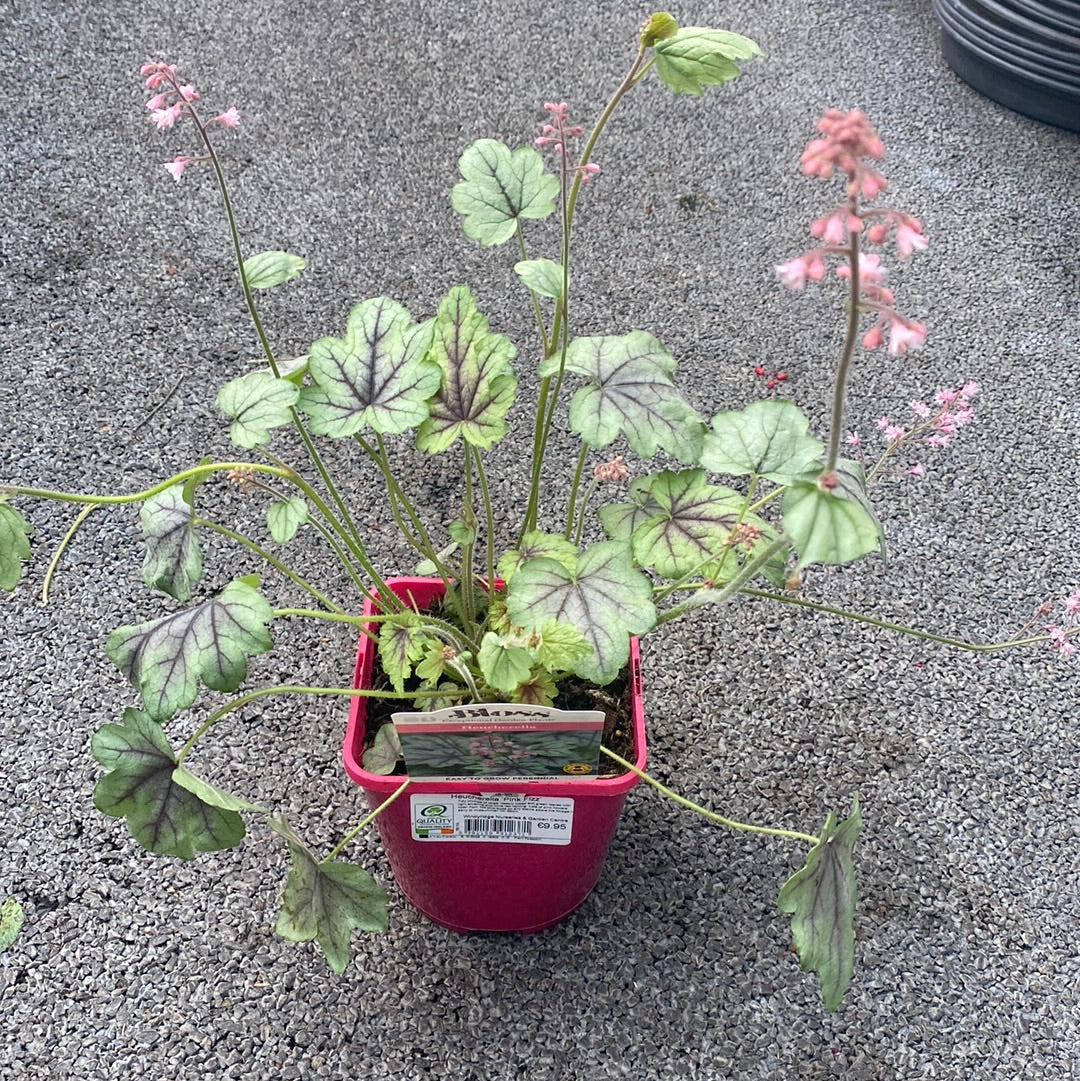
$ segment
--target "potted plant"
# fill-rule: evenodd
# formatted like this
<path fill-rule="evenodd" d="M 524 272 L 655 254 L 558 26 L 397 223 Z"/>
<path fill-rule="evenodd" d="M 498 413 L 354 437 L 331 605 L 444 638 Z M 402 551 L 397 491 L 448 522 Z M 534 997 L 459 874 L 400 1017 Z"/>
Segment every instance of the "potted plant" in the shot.
<path fill-rule="evenodd" d="M 278 250 L 245 257 L 214 134 L 239 122 L 235 108 L 203 120 L 199 93 L 168 63 L 144 65 L 151 119 L 162 130 L 195 128 L 203 148 L 165 165 L 176 181 L 194 164 L 209 164 L 220 188 L 247 309 L 262 353 L 260 366 L 227 382 L 216 401 L 242 454 L 227 461 L 204 459 L 139 492 L 106 495 L 52 491 L 12 482 L 0 485 L 0 589 L 14 590 L 31 549 L 23 499 L 55 500 L 82 506 L 45 572 L 44 592 L 71 536 L 96 507 L 138 505 L 146 549 L 143 580 L 184 606 L 111 632 L 106 650 L 142 701 L 96 732 L 91 749 L 105 772 L 93 792 L 96 806 L 126 823 L 145 849 L 186 859 L 240 843 L 246 814 L 265 814 L 292 857 L 276 929 L 288 939 L 318 942 L 335 971 L 347 965 L 351 930 L 386 927 L 386 894 L 364 869 L 337 858 L 361 828 L 378 821 L 402 886 L 418 905 L 453 927 L 540 928 L 578 904 L 594 883 L 625 792 L 641 778 L 696 812 L 730 827 L 793 839 L 809 847 L 804 865 L 779 892 L 803 966 L 819 972 L 826 1007 L 834 1009 L 851 976 L 854 945 L 854 845 L 861 825 L 857 799 L 842 822 L 830 813 L 818 834 L 734 822 L 675 794 L 647 775 L 636 636 L 743 592 L 836 613 L 798 593 L 806 566 L 850 562 L 884 548 L 866 486 L 896 465 L 917 476 L 910 451 L 945 446 L 973 416 L 974 383 L 912 405 L 912 424 L 879 420 L 885 448 L 874 462 L 844 422 L 847 378 L 858 346 L 899 355 L 922 344 L 926 328 L 898 311 L 875 247 L 894 242 L 902 259 L 927 245 L 919 222 L 902 211 L 870 207 L 886 183 L 874 164 L 884 149 L 865 115 L 829 110 L 801 160 L 804 173 L 843 181 L 842 201 L 812 223 L 815 247 L 777 268 L 789 288 L 824 279 L 830 261 L 846 289 L 846 317 L 827 443 L 811 436 L 807 419 L 789 399 L 762 401 L 702 418 L 675 386 L 675 358 L 645 329 L 582 337 L 572 329 L 572 225 L 583 194 L 600 172 L 593 154 L 615 108 L 651 70 L 677 95 L 723 84 L 760 51 L 738 34 L 678 25 L 659 12 L 642 26 L 628 71 L 589 133 L 571 121 L 566 103 L 551 103 L 536 146 L 511 147 L 484 138 L 465 149 L 452 198 L 467 237 L 485 247 L 514 242 L 523 297 L 535 314 L 539 388 L 522 453 L 526 496 L 518 514 L 504 520 L 484 452 L 509 435 L 507 415 L 516 393 L 515 348 L 481 313 L 468 286 L 451 285 L 433 315 L 419 319 L 388 296 L 362 300 L 349 312 L 343 334 L 317 338 L 303 358 L 276 357 L 261 321 L 255 295 L 297 276 L 305 260 Z M 334 695 L 351 701 L 345 762 L 373 808 L 327 855 L 315 855 L 284 817 L 208 782 L 187 766 L 192 751 L 215 726 L 249 703 L 276 694 Z M 249 659 L 273 648 L 268 626 L 278 618 L 354 627 L 361 646 L 352 687 L 279 685 L 242 691 Z M 418 566 L 381 570 L 322 450 L 324 439 L 345 441 L 385 485 L 387 509 Z M 226 537 L 247 557 L 270 567 L 303 602 L 275 605 L 253 573 L 239 576 L 216 595 L 198 599 L 204 531 Z M 448 522 L 427 522 L 416 505 L 412 470 L 395 474 L 390 446 L 410 443 L 416 465 L 450 454 L 461 483 L 458 513 Z M 268 542 L 245 535 L 208 515 L 203 505 L 220 479 L 265 500 Z M 337 557 L 350 597 L 296 569 L 285 548 L 302 529 Z M 475 917 L 431 894 L 455 881 L 482 907 L 514 886 L 520 911 Z M 565 424 L 581 443 L 564 485 L 547 494 L 553 432 Z M 1047 640 L 1064 656 L 1072 652 L 1080 593 L 1073 593 L 1060 624 L 990 648 Z M 561 226 L 555 259 L 529 254 L 528 223 L 553 215 Z M 188 723 L 179 737 L 165 733 L 195 701 L 201 686 L 233 697 Z M 386 723 L 374 710 L 388 703 L 395 717 Z"/>

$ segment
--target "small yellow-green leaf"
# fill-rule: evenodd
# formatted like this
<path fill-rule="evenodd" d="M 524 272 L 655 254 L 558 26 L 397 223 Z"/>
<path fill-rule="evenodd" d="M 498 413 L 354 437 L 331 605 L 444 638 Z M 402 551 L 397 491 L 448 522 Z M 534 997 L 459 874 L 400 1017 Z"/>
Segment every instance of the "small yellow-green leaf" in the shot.
<path fill-rule="evenodd" d="M 281 251 L 265 251 L 244 259 L 243 268 L 244 277 L 250 289 L 266 289 L 289 280 L 307 266 L 304 258 Z"/>
<path fill-rule="evenodd" d="M 24 911 L 17 899 L 8 897 L 0 907 L 0 953 L 5 952 L 14 942 L 24 922 Z"/>

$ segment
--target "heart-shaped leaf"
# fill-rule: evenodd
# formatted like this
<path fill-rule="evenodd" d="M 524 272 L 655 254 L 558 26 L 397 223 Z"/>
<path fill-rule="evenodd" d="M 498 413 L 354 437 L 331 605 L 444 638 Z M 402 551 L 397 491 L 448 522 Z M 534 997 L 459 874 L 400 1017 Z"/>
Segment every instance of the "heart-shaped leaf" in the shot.
<path fill-rule="evenodd" d="M 635 331 L 623 336 L 601 336 L 577 338 L 567 346 L 566 369 L 586 377 L 591 383 L 576 392 L 568 409 L 572 429 L 592 447 L 606 447 L 622 434 L 636 454 L 649 459 L 661 448 L 686 464 L 697 464 L 701 454 L 704 426 L 694 409 L 683 398 L 671 379 L 677 365 L 659 341 L 647 332 Z M 558 370 L 560 359 L 557 354 L 544 362 L 539 369 L 540 376 L 550 376 Z"/>
<path fill-rule="evenodd" d="M 279 544 L 286 544 L 293 538 L 300 526 L 308 521 L 308 509 L 305 500 L 300 496 L 294 496 L 286 500 L 278 501 L 270 505 L 267 510 L 267 526 L 272 539 Z"/>
<path fill-rule="evenodd" d="M 506 431 L 505 416 L 514 399 L 517 381 L 510 363 L 516 354 L 515 348 L 505 336 L 490 331 L 488 321 L 477 309 L 474 298 L 467 286 L 459 285 L 450 289 L 441 302 L 435 320 L 430 356 L 442 373 L 441 387 L 428 404 L 429 414 L 418 429 L 416 443 L 418 448 L 432 454 L 444 451 L 460 437 L 473 446 L 486 448 L 502 438 Z"/>
<path fill-rule="evenodd" d="M 95 759 L 110 772 L 99 780 L 94 791 L 94 806 L 107 815 L 125 818 L 135 839 L 148 851 L 191 859 L 197 851 L 213 851 L 236 846 L 244 836 L 244 823 L 234 809 L 207 802 L 188 787 L 177 783 L 174 776 L 178 771 L 190 777 L 177 763 L 174 754 L 159 724 L 143 713 L 131 707 L 125 711 L 122 725 L 105 724 L 93 736 L 91 747 Z"/>
<path fill-rule="evenodd" d="M 829 1012 L 836 1009 L 852 977 L 854 958 L 856 888 L 853 857 L 853 850 L 862 824 L 857 797 L 849 818 L 837 825 L 835 815 L 830 812 L 821 832 L 819 842 L 809 851 L 805 865 L 784 884 L 777 899 L 780 910 L 791 915 L 794 942 L 804 971 L 816 971 L 819 975 L 824 1006 Z"/>
<path fill-rule="evenodd" d="M 281 909 L 275 925 L 276 932 L 292 942 L 317 941 L 332 970 L 340 976 L 348 965 L 350 936 L 354 928 L 372 932 L 384 931 L 387 926 L 387 894 L 362 867 L 342 862 L 317 861 L 284 819 L 270 818 L 271 827 L 287 842 L 291 858 L 291 869 L 283 891 Z"/>
<path fill-rule="evenodd" d="M 140 510 L 140 521 L 146 545 L 146 550 L 142 570 L 143 581 L 148 588 L 158 588 L 183 603 L 191 598 L 193 587 L 201 580 L 203 568 L 202 554 L 194 528 L 194 510 L 185 497 L 187 493 L 183 485 L 175 485 L 147 499 Z"/>
<path fill-rule="evenodd" d="M 519 685 L 529 678 L 533 664 L 533 658 L 529 651 L 511 637 L 503 636 L 489 630 L 484 636 L 477 658 L 484 679 L 492 688 L 511 696 Z"/>
<path fill-rule="evenodd" d="M 735 60 L 746 60 L 763 54 L 752 40 L 734 33 L 697 27 L 680 28 L 674 35 L 654 43 L 657 74 L 666 86 L 676 94 L 685 93 L 700 97 L 705 85 L 720 85 L 737 77 L 740 72 Z"/>
<path fill-rule="evenodd" d="M 7 502 L 0 500 L 0 590 L 11 591 L 16 588 L 21 572 L 21 564 L 30 558 L 30 546 L 27 537 L 32 531 L 31 527 L 19 512 Z"/>
<path fill-rule="evenodd" d="M 628 492 L 630 498 L 629 502 L 610 504 L 601 507 L 598 513 L 602 525 L 609 538 L 629 542 L 636 527 L 653 516 L 663 513 L 663 509 L 652 495 L 651 488 L 653 477 L 649 475 L 635 478 L 630 482 Z"/>
<path fill-rule="evenodd" d="M 844 490 L 837 475 L 833 488 L 824 487 L 820 481 L 795 481 L 785 491 L 781 501 L 781 511 L 784 529 L 791 538 L 802 566 L 813 563 L 839 564 L 853 561 L 881 546 L 881 526 L 861 501 L 851 498 Z"/>
<path fill-rule="evenodd" d="M 380 726 L 377 730 L 370 746 L 363 752 L 362 767 L 369 772 L 379 775 L 390 775 L 396 767 L 398 760 L 402 758 L 402 750 L 396 729 L 391 722 Z"/>
<path fill-rule="evenodd" d="M 235 690 L 246 677 L 246 657 L 270 650 L 274 647 L 266 628 L 274 612 L 256 588 L 257 578 L 232 581 L 217 597 L 180 612 L 135 626 L 120 627 L 109 635 L 106 648 L 109 657 L 140 692 L 147 713 L 156 721 L 166 720 L 195 701 L 199 679 L 209 688 L 226 692 Z"/>
<path fill-rule="evenodd" d="M 269 443 L 272 429 L 290 423 L 293 416 L 291 407 L 297 402 L 300 391 L 292 381 L 282 378 L 275 378 L 270 371 L 262 370 L 248 373 L 231 381 L 222 387 L 216 398 L 216 408 L 234 419 L 230 429 L 230 437 L 237 446 L 249 449 Z"/>
<path fill-rule="evenodd" d="M 677 472 L 666 470 L 650 478 L 649 496 L 658 509 L 636 525 L 630 538 L 636 563 L 655 568 L 657 573 L 669 579 L 700 572 L 704 566 L 721 555 L 726 547 L 729 535 L 745 506 L 745 498 L 733 490 L 706 484 L 703 469 Z"/>
<path fill-rule="evenodd" d="M 757 401 L 740 411 L 721 411 L 712 418 L 711 429 L 705 436 L 701 464 L 708 470 L 735 476 L 746 474 L 762 476 L 779 484 L 785 484 L 805 473 L 821 460 L 825 448 L 818 440 L 808 435 L 809 422 L 801 410 L 789 401 Z"/>
<path fill-rule="evenodd" d="M 316 385 L 303 388 L 299 408 L 310 417 L 312 431 L 336 438 L 351 436 L 368 427 L 382 434 L 398 434 L 416 426 L 427 417 L 426 400 L 439 389 L 440 371 L 426 356 L 432 337 L 432 321 L 413 324 L 408 309 L 388 297 L 378 297 L 358 303 L 349 314 L 345 338 L 324 337 L 311 345 L 308 356 L 308 372 Z"/>
<path fill-rule="evenodd" d="M 536 657 L 547 672 L 573 672 L 576 666 L 591 654 L 592 648 L 578 628 L 568 623 L 549 619 L 540 627 L 536 649 Z"/>
<path fill-rule="evenodd" d="M 452 207 L 463 216 L 462 228 L 467 236 L 486 247 L 502 243 L 515 235 L 518 219 L 542 219 L 554 212 L 559 183 L 555 177 L 545 173 L 543 157 L 532 147 L 521 147 L 512 151 L 505 145 L 493 139 L 482 139 L 471 144 L 459 158 L 459 170 L 464 179 L 455 185 L 451 194 Z"/>
<path fill-rule="evenodd" d="M 244 278 L 249 288 L 258 289 L 266 289 L 289 280 L 297 275 L 307 264 L 303 258 L 281 251 L 266 251 L 251 256 L 244 260 L 243 271 Z"/>
<path fill-rule="evenodd" d="M 515 264 L 514 269 L 527 288 L 542 296 L 558 299 L 563 296 L 563 267 L 550 259 L 542 258 L 531 260 L 523 260 Z"/>
<path fill-rule="evenodd" d="M 9 897 L 0 906 L 0 953 L 6 952 L 14 942 L 24 922 L 24 911 L 17 899 Z"/>
<path fill-rule="evenodd" d="M 644 633 L 655 625 L 656 613 L 650 580 L 633 566 L 627 544 L 606 540 L 594 545 L 581 554 L 574 569 L 570 570 L 555 560 L 544 558 L 532 560 L 520 567 L 506 590 L 507 609 L 515 624 L 526 629 L 539 630 L 549 618 L 570 624 L 579 630 L 591 648 L 591 654 L 576 665 L 574 671 L 579 677 L 604 685 L 614 679 L 629 659 L 629 636 Z"/>
<path fill-rule="evenodd" d="M 528 531 L 524 535 L 518 548 L 505 552 L 499 559 L 497 566 L 498 577 L 505 583 L 509 583 L 520 566 L 531 559 L 542 558 L 550 558 L 564 565 L 571 572 L 577 564 L 578 548 L 561 534 L 551 534 L 540 531 Z"/>

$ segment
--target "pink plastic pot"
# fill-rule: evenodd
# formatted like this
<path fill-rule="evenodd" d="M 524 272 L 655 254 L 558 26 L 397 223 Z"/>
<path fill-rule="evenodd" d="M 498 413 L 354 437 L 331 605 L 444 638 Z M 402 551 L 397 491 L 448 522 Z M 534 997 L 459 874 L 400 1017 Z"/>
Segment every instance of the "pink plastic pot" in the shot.
<path fill-rule="evenodd" d="M 565 918 L 585 900 L 598 879 L 627 794 L 639 779 L 629 772 L 618 776 L 575 781 L 450 782 L 416 781 L 376 819 L 397 884 L 410 902 L 431 920 L 456 931 L 538 931 Z M 498 819 L 512 831 L 525 814 L 534 823 L 553 807 L 557 814 L 560 843 L 538 843 L 534 840 L 452 840 L 432 838 L 442 821 L 438 810 L 458 815 L 459 824 L 467 828 L 470 797 L 484 796 L 484 808 L 501 798 L 505 807 L 541 808 L 539 814 L 528 811 Z M 366 699 L 353 698 L 344 747 L 344 764 L 349 777 L 364 790 L 370 807 L 378 807 L 400 787 L 402 778 L 377 775 L 364 770 L 361 764 L 365 731 Z M 646 750 L 638 642 L 631 639 L 632 719 L 636 767 L 645 768 Z M 438 578 L 398 578 L 386 582 L 396 595 L 422 609 L 443 594 L 445 584 Z M 366 635 L 361 637 L 353 686 L 369 686 L 375 651 Z M 413 835 L 417 819 L 434 824 L 424 840 Z"/>

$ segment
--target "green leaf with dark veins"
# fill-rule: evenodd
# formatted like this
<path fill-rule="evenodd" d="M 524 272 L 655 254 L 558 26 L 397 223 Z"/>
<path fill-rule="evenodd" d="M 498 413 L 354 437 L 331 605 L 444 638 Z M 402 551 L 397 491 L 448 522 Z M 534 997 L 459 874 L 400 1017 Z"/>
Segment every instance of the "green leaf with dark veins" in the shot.
<path fill-rule="evenodd" d="M 148 588 L 159 588 L 182 603 L 189 600 L 194 586 L 201 580 L 203 569 L 201 549 L 194 528 L 194 510 L 185 497 L 185 486 L 175 485 L 145 500 L 140 511 L 140 521 L 146 547 L 142 570 L 143 581 Z"/>
<path fill-rule="evenodd" d="M 601 523 L 609 539 L 629 542 L 635 529 L 650 518 L 663 512 L 663 508 L 654 498 L 651 491 L 653 476 L 648 475 L 635 478 L 630 482 L 628 493 L 631 501 L 604 505 L 598 512 Z"/>
<path fill-rule="evenodd" d="M 739 411 L 721 411 L 712 418 L 711 429 L 705 436 L 700 464 L 709 470 L 734 476 L 749 474 L 764 477 L 778 484 L 786 484 L 804 474 L 821 460 L 825 448 L 818 440 L 808 435 L 809 423 L 803 412 L 790 401 L 758 401 Z"/>
<path fill-rule="evenodd" d="M 267 527 L 272 539 L 278 544 L 286 544 L 294 537 L 300 526 L 308 522 L 308 507 L 302 496 L 293 496 L 288 499 L 275 502 L 267 508 Z"/>
<path fill-rule="evenodd" d="M 0 500 L 0 589 L 6 592 L 14 590 L 18 583 L 21 571 L 21 563 L 30 560 L 30 545 L 27 537 L 32 531 L 31 527 L 19 512 L 7 502 Z"/>
<path fill-rule="evenodd" d="M 412 673 L 413 665 L 422 659 L 429 639 L 424 635 L 420 618 L 413 612 L 404 612 L 387 618 L 381 623 L 378 641 L 379 659 L 396 692 L 400 694 L 404 692 L 404 682 Z"/>
<path fill-rule="evenodd" d="M 657 74 L 665 85 L 676 94 L 685 93 L 700 97 L 704 86 L 723 84 L 737 77 L 741 72 L 735 60 L 747 60 L 762 54 L 758 46 L 750 39 L 734 33 L 697 27 L 680 28 L 674 35 L 655 43 L 654 48 Z"/>
<path fill-rule="evenodd" d="M 464 179 L 455 185 L 451 194 L 452 207 L 463 216 L 462 228 L 467 236 L 485 246 L 500 244 L 514 236 L 519 219 L 541 219 L 554 212 L 559 188 L 558 178 L 545 173 L 543 157 L 532 147 L 520 147 L 512 151 L 506 145 L 491 139 L 481 139 L 467 147 L 459 159 L 459 170 Z"/>
<path fill-rule="evenodd" d="M 14 942 L 24 922 L 24 912 L 22 906 L 15 898 L 9 897 L 0 906 L 0 954 L 9 949 Z"/>
<path fill-rule="evenodd" d="M 213 851 L 236 846 L 244 836 L 244 823 L 235 809 L 204 801 L 196 792 L 176 782 L 177 760 L 159 724 L 139 710 L 127 708 L 121 725 L 106 724 L 93 735 L 91 746 L 95 759 L 110 772 L 99 780 L 92 795 L 95 807 L 107 815 L 125 818 L 135 839 L 149 851 L 191 860 L 197 851 Z"/>
<path fill-rule="evenodd" d="M 525 533 L 518 548 L 506 552 L 499 558 L 497 566 L 497 576 L 508 584 L 520 566 L 531 559 L 540 558 L 551 558 L 565 566 L 570 572 L 575 568 L 578 552 L 577 546 L 560 534 L 551 534 L 536 530 Z"/>
<path fill-rule="evenodd" d="M 230 692 L 238 688 L 247 674 L 246 658 L 274 648 L 267 629 L 274 612 L 255 587 L 258 579 L 246 578 L 233 581 L 216 597 L 193 607 L 140 625 L 120 627 L 109 635 L 106 647 L 108 655 L 140 693 L 146 710 L 152 719 L 162 722 L 193 703 L 197 693 L 199 680 L 213 690 Z"/>
<path fill-rule="evenodd" d="M 650 494 L 659 509 L 635 527 L 631 540 L 635 560 L 642 566 L 654 567 L 659 576 L 677 578 L 700 571 L 703 566 L 721 554 L 745 504 L 745 498 L 733 490 L 706 484 L 703 469 L 675 471 L 666 470 L 651 477 Z"/>
<path fill-rule="evenodd" d="M 880 547 L 881 529 L 875 517 L 857 500 L 849 497 L 839 483 L 831 490 L 825 488 L 817 481 L 798 481 L 789 485 L 781 499 L 781 511 L 784 530 L 791 538 L 802 566 L 813 563 L 839 564 L 850 562 Z"/>
<path fill-rule="evenodd" d="M 549 298 L 560 299 L 563 295 L 563 269 L 561 265 L 548 258 L 518 261 L 513 268 L 526 287 L 535 293 Z"/>
<path fill-rule="evenodd" d="M 362 761 L 363 768 L 371 773 L 384 776 L 392 774 L 402 756 L 400 741 L 395 726 L 391 723 L 383 723 L 377 730 L 370 746 L 364 751 Z"/>
<path fill-rule="evenodd" d="M 306 267 L 306 261 L 301 257 L 281 251 L 265 251 L 249 257 L 243 262 L 243 274 L 249 288 L 256 289 L 266 289 L 290 280 Z"/>
<path fill-rule="evenodd" d="M 853 857 L 853 850 L 862 824 L 858 801 L 855 797 L 850 817 L 838 825 L 834 814 L 829 814 L 820 834 L 819 843 L 809 851 L 805 865 L 785 883 L 779 894 L 778 905 L 781 911 L 791 915 L 794 942 L 804 971 L 816 971 L 819 975 L 824 1006 L 829 1012 L 836 1009 L 852 977 L 854 961 L 856 887 Z"/>
<path fill-rule="evenodd" d="M 378 297 L 358 303 L 349 314 L 345 338 L 324 337 L 311 344 L 308 356 L 308 371 L 315 385 L 303 388 L 298 407 L 309 416 L 311 430 L 337 439 L 354 435 L 369 427 L 380 434 L 397 434 L 418 426 L 427 416 L 426 400 L 439 389 L 440 369 L 426 357 L 432 338 L 432 320 L 413 325 L 409 309 L 388 297 Z"/>
<path fill-rule="evenodd" d="M 376 933 L 388 927 L 387 894 L 367 871 L 357 865 L 329 860 L 318 861 L 283 818 L 270 818 L 270 825 L 287 843 L 291 858 L 291 869 L 283 891 L 281 907 L 274 930 L 286 940 L 297 942 L 317 941 L 332 970 L 340 976 L 349 963 L 349 942 L 353 928 Z"/>
<path fill-rule="evenodd" d="M 505 336 L 490 331 L 488 321 L 477 309 L 474 298 L 467 286 L 459 285 L 450 289 L 439 305 L 430 354 L 442 374 L 441 387 L 428 403 L 429 415 L 418 428 L 416 442 L 417 448 L 432 454 L 445 451 L 460 437 L 473 446 L 485 449 L 503 437 L 507 429 L 505 417 L 514 399 L 517 381 L 510 363 L 516 354 L 515 348 Z"/>
<path fill-rule="evenodd" d="M 515 624 L 526 629 L 540 630 L 550 618 L 571 624 L 580 631 L 591 648 L 590 654 L 575 665 L 574 674 L 603 686 L 614 679 L 629 659 L 629 636 L 644 633 L 654 627 L 657 617 L 650 580 L 633 566 L 628 546 L 622 542 L 606 541 L 594 545 L 581 554 L 573 571 L 549 558 L 533 559 L 519 568 L 506 590 L 507 610 Z"/>
<path fill-rule="evenodd" d="M 877 516 L 869 497 L 863 468 L 860 462 L 850 459 L 839 459 L 834 470 L 837 483 L 836 491 L 841 492 L 848 498 L 859 504 L 874 522 L 877 533 L 879 553 L 884 561 L 887 557 L 884 528 Z"/>
<path fill-rule="evenodd" d="M 650 459 L 661 448 L 683 463 L 697 464 L 701 453 L 704 425 L 694 409 L 683 398 L 671 379 L 677 364 L 660 342 L 647 332 L 637 331 L 621 336 L 584 337 L 573 340 L 567 348 L 566 369 L 587 378 L 590 382 L 573 395 L 569 411 L 571 427 L 590 447 L 606 447 L 622 434 L 635 454 Z M 557 373 L 560 358 L 557 354 L 540 365 L 539 373 L 543 378 Z"/>
<path fill-rule="evenodd" d="M 216 407 L 227 416 L 234 418 L 230 430 L 230 438 L 238 446 L 248 449 L 270 443 L 272 429 L 291 423 L 293 416 L 291 407 L 297 403 L 300 391 L 291 380 L 275 378 L 270 371 L 260 370 L 238 377 L 223 386 L 216 397 Z"/>

